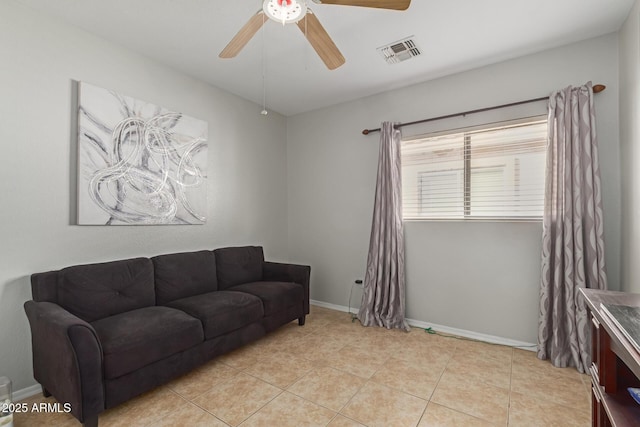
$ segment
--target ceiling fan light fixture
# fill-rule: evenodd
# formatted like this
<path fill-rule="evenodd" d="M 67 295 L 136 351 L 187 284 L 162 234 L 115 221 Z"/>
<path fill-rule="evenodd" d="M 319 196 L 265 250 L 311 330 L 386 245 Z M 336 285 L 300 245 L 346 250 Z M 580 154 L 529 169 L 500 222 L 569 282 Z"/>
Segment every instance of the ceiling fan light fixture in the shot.
<path fill-rule="evenodd" d="M 284 25 L 291 23 L 295 23 L 302 19 L 306 15 L 307 7 L 305 0 L 265 0 L 263 4 L 263 9 L 267 17 L 275 21 L 280 22 Z"/>

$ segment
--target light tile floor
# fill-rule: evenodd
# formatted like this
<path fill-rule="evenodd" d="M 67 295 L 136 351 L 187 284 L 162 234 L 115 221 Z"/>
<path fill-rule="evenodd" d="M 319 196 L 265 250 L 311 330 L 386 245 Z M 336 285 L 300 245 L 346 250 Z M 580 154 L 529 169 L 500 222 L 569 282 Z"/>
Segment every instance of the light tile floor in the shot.
<path fill-rule="evenodd" d="M 319 426 L 340 427 L 465 426 L 590 426 L 590 378 L 571 368 L 559 369 L 537 359 L 534 352 L 431 334 L 415 328 L 410 333 L 380 328 L 364 328 L 346 313 L 313 306 L 304 327 L 293 322 L 253 344 L 221 357 L 170 383 L 103 413 L 99 419 L 100 426 L 205 426 L 280 427 Z M 75 419 L 64 413 L 28 413 L 15 415 L 14 426 L 80 426 Z M 26 400 L 30 405 L 34 402 L 54 402 L 39 395 Z"/>

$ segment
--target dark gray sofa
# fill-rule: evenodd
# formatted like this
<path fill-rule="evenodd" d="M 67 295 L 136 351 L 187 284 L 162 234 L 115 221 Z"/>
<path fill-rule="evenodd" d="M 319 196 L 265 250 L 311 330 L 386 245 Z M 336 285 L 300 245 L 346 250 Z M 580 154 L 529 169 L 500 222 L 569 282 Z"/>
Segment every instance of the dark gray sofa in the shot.
<path fill-rule="evenodd" d="M 31 327 L 34 377 L 42 386 L 44 395 L 52 395 L 61 403 L 71 403 L 71 413 L 86 426 L 97 426 L 99 413 L 184 374 L 214 357 L 238 348 L 295 319 L 302 325 L 309 310 L 309 266 L 265 262 L 262 248 L 252 246 L 162 255 L 151 258 L 138 258 L 95 264 L 72 266 L 56 271 L 33 274 L 31 278 L 33 300 L 25 302 L 24 307 Z"/>

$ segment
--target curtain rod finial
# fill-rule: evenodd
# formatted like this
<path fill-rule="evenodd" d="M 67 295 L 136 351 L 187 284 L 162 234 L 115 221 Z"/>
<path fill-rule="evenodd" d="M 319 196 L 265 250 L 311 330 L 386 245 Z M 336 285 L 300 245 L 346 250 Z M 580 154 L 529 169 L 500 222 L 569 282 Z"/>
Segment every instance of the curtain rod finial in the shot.
<path fill-rule="evenodd" d="M 597 84 L 592 87 L 594 93 L 598 93 L 604 91 L 606 88 L 606 86 L 601 84 Z"/>
<path fill-rule="evenodd" d="M 363 135 L 368 135 L 370 131 L 368 129 L 364 129 L 362 132 Z"/>

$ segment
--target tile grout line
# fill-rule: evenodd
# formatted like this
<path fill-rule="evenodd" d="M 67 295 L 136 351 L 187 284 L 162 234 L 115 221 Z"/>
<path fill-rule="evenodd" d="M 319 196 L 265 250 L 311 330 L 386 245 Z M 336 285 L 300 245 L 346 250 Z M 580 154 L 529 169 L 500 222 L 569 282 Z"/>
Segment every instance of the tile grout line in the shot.
<path fill-rule="evenodd" d="M 237 426 L 239 426 L 254 415 L 256 413 L 262 409 L 268 404 L 280 395 L 284 390 L 265 381 L 241 370 L 239 370 L 239 373 L 243 373 L 257 380 L 262 381 L 271 386 L 276 388 L 281 391 L 266 403 L 254 411 L 240 422 Z M 187 399 L 185 399 L 199 408 L 215 417 L 216 419 L 220 419 L 224 423 L 232 427 L 232 425 L 221 419 L 213 413 L 194 402 Z M 223 384 L 228 382 L 235 378 L 236 376 L 225 379 L 220 383 L 218 385 Z M 212 387 L 209 391 L 216 387 L 217 385 Z M 203 393 L 198 396 L 199 397 L 205 394 Z M 182 397 L 177 392 L 178 396 Z"/>
<path fill-rule="evenodd" d="M 204 408 L 197 403 L 192 400 L 188 401 L 197 407 L 218 419 L 228 426 L 230 426 L 230 424 L 216 416 L 215 414 Z M 230 380 L 231 378 L 227 379 L 226 379 L 219 384 L 221 384 L 226 382 Z M 199 394 L 197 397 L 193 398 L 196 399 L 201 396 L 205 394 L 206 393 L 201 393 L 203 394 Z M 214 385 L 212 388 L 207 391 L 208 392 L 212 390 L 212 389 L 216 387 Z"/>
<path fill-rule="evenodd" d="M 472 414 L 459 409 L 451 407 L 446 404 L 431 401 L 442 378 L 449 368 L 450 363 L 456 360 L 456 355 L 460 353 L 455 350 L 464 351 L 463 345 L 463 341 L 477 342 L 478 341 L 465 339 L 456 343 L 455 349 L 451 356 L 450 356 L 444 369 L 433 392 L 429 402 L 455 412 L 481 421 L 485 423 L 489 423 L 493 424 L 493 422 L 481 417 L 476 414 Z M 484 380 L 478 380 L 481 382 L 492 387 L 505 390 L 505 391 L 509 392 L 508 388 L 490 383 L 488 383 Z M 498 345 L 504 347 L 509 347 L 512 354 L 514 350 L 512 346 L 506 346 Z M 460 375 L 452 371 L 449 371 L 450 375 Z M 510 361 L 512 361 L 513 355 L 510 356 Z M 510 364 L 510 369 L 512 369 L 512 364 Z"/>
<path fill-rule="evenodd" d="M 342 412 L 359 392 L 363 389 L 365 385 L 369 382 L 370 378 L 364 379 L 365 380 L 362 384 L 357 390 L 348 400 L 336 413 L 334 417 L 330 422 L 332 421 L 340 415 L 358 423 L 366 426 L 365 424 L 359 421 L 345 415 Z M 337 371 L 346 373 L 350 375 L 353 375 L 357 377 L 362 378 L 358 376 L 340 369 L 334 367 L 327 364 L 327 366 Z M 345 348 L 349 344 L 345 344 L 338 350 L 338 352 Z"/>
<path fill-rule="evenodd" d="M 280 392 L 267 402 L 263 405 L 259 407 L 256 411 L 252 412 L 252 413 L 237 425 L 239 426 L 241 425 L 248 420 L 264 408 L 285 392 L 285 390 L 278 388 L 280 387 L 275 387 L 280 390 Z"/>
<path fill-rule="evenodd" d="M 236 426 L 240 426 L 255 415 L 269 404 L 285 392 L 285 390 L 280 389 L 280 393 L 279 393 L 263 405 L 253 412 L 243 420 Z"/>
<path fill-rule="evenodd" d="M 167 390 L 174 395 L 176 395 L 171 398 L 179 397 L 178 398 L 188 403 L 193 403 L 178 393 L 174 391 L 165 385 L 164 386 L 160 386 Z M 146 427 L 155 425 L 156 421 L 165 416 L 166 415 L 157 415 L 156 417 L 152 417 L 151 421 L 148 422 L 143 425 Z M 182 404 L 178 406 L 182 407 Z"/>
<path fill-rule="evenodd" d="M 214 414 L 201 407 L 191 400 L 187 399 L 187 398 L 180 395 L 182 398 L 191 404 L 205 412 L 221 422 L 227 426 L 231 427 L 232 426 L 228 423 L 224 421 Z M 179 395 L 180 394 L 174 391 L 175 393 Z M 230 377 L 229 380 L 231 379 Z"/>
<path fill-rule="evenodd" d="M 572 410 L 577 410 L 582 409 L 577 406 L 573 406 L 564 402 L 559 402 L 550 398 L 543 396 L 532 396 L 529 398 L 546 403 L 551 404 Z M 580 380 L 582 385 L 582 378 L 575 378 L 575 375 L 571 374 L 572 375 L 566 375 L 562 374 L 561 376 L 566 377 L 565 380 L 571 380 L 573 381 Z M 554 368 L 555 369 L 574 369 L 572 368 Z M 551 363 L 547 360 L 541 360 L 546 363 Z M 586 397 L 590 397 L 590 388 L 589 393 Z M 512 371 L 513 369 L 513 363 L 512 365 Z M 589 412 L 589 418 L 591 415 Z"/>
<path fill-rule="evenodd" d="M 314 368 L 303 376 L 287 387 L 287 390 L 290 393 L 308 402 L 334 412 L 334 414 L 327 424 L 328 425 L 340 416 L 348 419 L 358 423 L 366 427 L 368 426 L 360 421 L 359 421 L 345 415 L 341 412 L 362 389 L 369 382 L 370 378 L 365 380 L 361 386 L 356 390 L 348 401 L 337 411 L 331 408 L 329 408 L 317 402 L 312 401 L 303 396 L 299 396 L 299 395 L 288 390 L 288 389 L 308 375 L 316 370 Z M 331 369 L 361 378 L 363 378 L 348 372 L 332 366 L 328 364 L 324 364 L 320 367 L 327 367 Z M 339 352 L 350 344 L 344 344 L 335 352 Z M 316 362 L 312 360 L 306 359 L 314 363 Z M 374 373 L 372 376 L 376 374 Z"/>
<path fill-rule="evenodd" d="M 418 425 L 421 423 L 429 407 L 432 402 L 431 400 L 445 372 L 447 367 L 453 358 L 453 354 L 454 354 L 457 348 L 457 342 L 451 354 L 446 362 L 444 367 L 441 372 L 431 393 L 427 401 L 427 404 L 417 424 Z"/>
<path fill-rule="evenodd" d="M 333 417 L 329 421 L 327 425 L 331 423 L 340 413 L 335 411 L 332 409 L 310 400 L 304 397 L 289 391 L 288 389 L 308 375 L 317 368 L 313 368 L 300 377 L 296 378 L 293 382 L 284 388 L 271 383 L 248 372 L 244 370 L 240 371 L 257 379 L 273 386 L 281 390 L 275 397 L 254 412 L 241 422 L 238 426 L 240 426 L 245 422 L 256 414 L 274 400 L 281 395 L 286 392 L 292 395 L 302 399 L 314 405 L 319 407 L 324 408 L 334 413 Z M 310 336 L 316 333 L 318 331 L 313 331 L 303 336 L 305 337 Z M 303 356 L 304 359 L 310 362 L 315 363 L 314 361 L 307 358 Z M 343 345 L 341 349 L 345 347 L 347 345 Z M 321 366 L 329 366 L 324 364 Z"/>
<path fill-rule="evenodd" d="M 210 386 L 204 391 L 199 393 L 191 398 L 188 397 L 180 393 L 179 391 L 175 390 L 169 386 L 170 383 L 166 384 L 165 386 L 188 401 L 193 403 L 193 399 L 194 400 L 203 395 L 211 391 L 218 385 L 234 378 L 239 374 L 243 372 L 243 371 L 226 364 L 219 362 L 223 364 L 229 368 L 235 370 L 234 374 L 227 378 L 220 376 L 216 375 L 215 378 L 220 380 L 220 382 Z"/>

